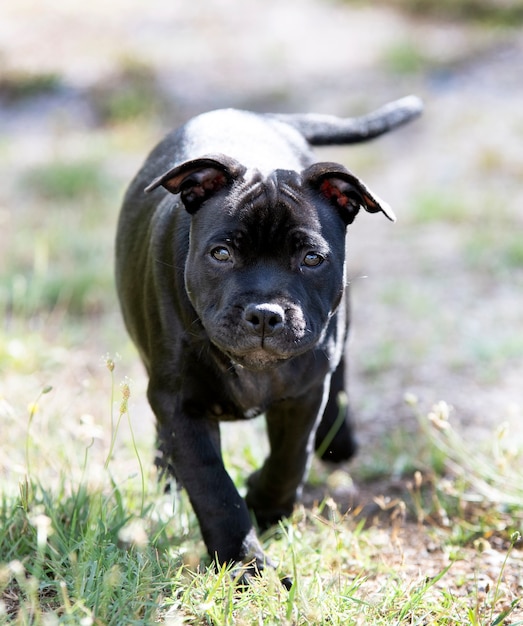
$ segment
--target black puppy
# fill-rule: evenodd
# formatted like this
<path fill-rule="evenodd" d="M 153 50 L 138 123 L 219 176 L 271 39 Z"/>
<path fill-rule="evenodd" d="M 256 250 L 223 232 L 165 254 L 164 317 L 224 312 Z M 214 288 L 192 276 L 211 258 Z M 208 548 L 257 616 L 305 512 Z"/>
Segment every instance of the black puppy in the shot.
<path fill-rule="evenodd" d="M 356 449 L 348 416 L 334 433 L 339 414 L 338 395 L 344 388 L 344 349 L 348 327 L 345 266 L 345 233 L 361 208 L 395 219 L 391 209 L 341 164 L 317 162 L 309 145 L 345 144 L 368 140 L 416 117 L 423 106 L 412 95 L 361 118 L 343 119 L 320 115 L 261 115 L 235 110 L 219 110 L 196 117 L 164 139 L 150 155 L 128 189 L 119 220 L 116 248 L 117 286 L 126 325 L 141 354 L 149 375 L 148 399 L 157 418 L 160 462 L 185 488 L 196 513 L 209 554 L 219 562 L 245 564 L 245 579 L 268 564 L 254 532 L 250 509 L 262 529 L 289 515 L 299 494 L 313 449 L 330 437 L 322 458 L 338 461 L 350 458 Z M 249 478 L 247 497 L 242 499 L 226 471 L 221 458 L 219 421 L 248 419 L 265 413 L 271 450 L 262 468 Z"/>

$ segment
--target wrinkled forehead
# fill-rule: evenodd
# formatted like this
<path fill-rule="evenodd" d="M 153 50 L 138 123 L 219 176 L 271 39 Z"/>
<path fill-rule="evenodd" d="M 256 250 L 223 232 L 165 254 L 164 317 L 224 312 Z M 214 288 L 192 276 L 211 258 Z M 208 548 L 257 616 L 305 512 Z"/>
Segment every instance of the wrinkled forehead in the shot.
<path fill-rule="evenodd" d="M 329 253 L 330 247 L 325 238 L 317 210 L 302 185 L 300 174 L 292 171 L 276 170 L 267 177 L 256 174 L 245 177 L 234 185 L 223 209 L 214 221 L 212 234 L 207 231 L 212 239 L 230 240 L 245 256 L 276 255 L 285 251 L 291 254 L 294 250 L 310 247 L 325 254 Z"/>
<path fill-rule="evenodd" d="M 249 228 L 262 228 L 272 230 L 288 230 L 301 227 L 319 230 L 319 221 L 315 208 L 309 200 L 306 191 L 303 187 L 300 174 L 291 170 L 283 170 L 279 169 L 264 177 L 256 171 L 249 173 L 233 192 L 233 202 L 228 210 L 245 226 Z"/>

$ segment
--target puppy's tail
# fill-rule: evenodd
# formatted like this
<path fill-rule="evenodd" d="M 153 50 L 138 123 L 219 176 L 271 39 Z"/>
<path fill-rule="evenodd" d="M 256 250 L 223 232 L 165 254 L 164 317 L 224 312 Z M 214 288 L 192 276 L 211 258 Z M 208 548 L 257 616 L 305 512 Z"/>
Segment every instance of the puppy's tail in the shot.
<path fill-rule="evenodd" d="M 311 145 L 337 145 L 364 142 L 379 136 L 418 117 L 422 113 L 423 105 L 421 99 L 416 96 L 410 95 L 387 104 L 368 114 L 353 118 L 341 118 L 329 115 L 315 114 L 276 114 L 269 117 L 287 124 L 298 130 Z"/>

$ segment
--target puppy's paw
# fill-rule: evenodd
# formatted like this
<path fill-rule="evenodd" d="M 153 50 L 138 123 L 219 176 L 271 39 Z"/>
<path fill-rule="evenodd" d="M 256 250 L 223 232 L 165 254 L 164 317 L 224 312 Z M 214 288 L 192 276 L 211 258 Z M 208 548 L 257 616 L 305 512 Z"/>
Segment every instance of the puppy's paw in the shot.
<path fill-rule="evenodd" d="M 274 565 L 265 561 L 264 563 L 256 562 L 252 562 L 248 564 L 238 564 L 231 569 L 231 576 L 237 588 L 241 591 L 247 589 L 252 584 L 253 580 L 262 575 L 263 571 L 269 568 L 275 569 Z M 279 579 L 283 587 L 289 591 L 294 583 L 291 578 L 286 575 Z"/>
<path fill-rule="evenodd" d="M 237 586 L 240 589 L 248 587 L 251 583 L 253 579 L 262 575 L 263 571 L 270 568 L 276 570 L 276 566 L 264 553 L 253 528 L 250 530 L 243 543 L 242 558 L 241 562 L 234 565 L 231 570 L 231 575 Z M 289 577 L 285 576 L 279 580 L 288 591 L 292 586 L 292 581 Z"/>

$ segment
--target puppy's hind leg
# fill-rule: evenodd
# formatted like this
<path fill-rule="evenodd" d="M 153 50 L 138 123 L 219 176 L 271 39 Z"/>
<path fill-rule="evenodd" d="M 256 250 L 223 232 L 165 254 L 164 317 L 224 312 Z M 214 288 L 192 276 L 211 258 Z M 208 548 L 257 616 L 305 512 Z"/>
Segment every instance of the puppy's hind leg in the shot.
<path fill-rule="evenodd" d="M 316 453 L 322 460 L 337 463 L 349 460 L 357 452 L 357 444 L 354 436 L 349 407 L 346 400 L 345 387 L 345 364 L 343 358 L 332 376 L 328 401 L 318 428 L 316 432 L 315 443 Z"/>

